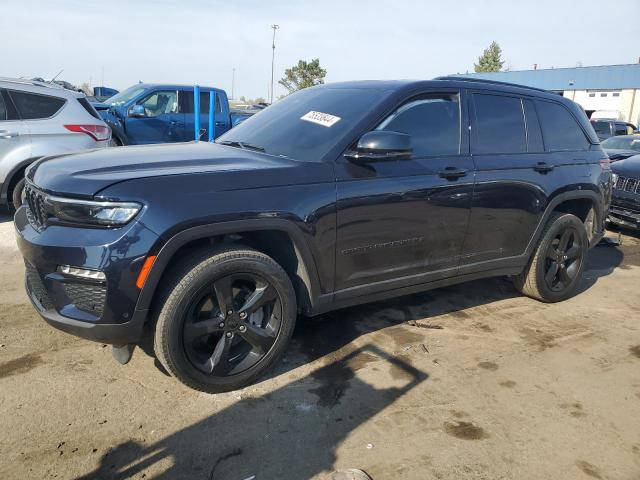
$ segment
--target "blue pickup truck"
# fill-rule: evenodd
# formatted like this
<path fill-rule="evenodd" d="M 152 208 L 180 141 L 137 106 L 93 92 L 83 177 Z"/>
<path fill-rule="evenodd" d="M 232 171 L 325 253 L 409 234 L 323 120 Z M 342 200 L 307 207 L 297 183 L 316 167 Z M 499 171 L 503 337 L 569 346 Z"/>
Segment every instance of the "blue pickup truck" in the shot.
<path fill-rule="evenodd" d="M 112 130 L 111 146 L 181 142 L 195 140 L 194 86 L 160 84 L 150 84 L 140 83 L 128 88 L 103 102 L 92 104 Z M 227 96 L 224 90 L 208 87 L 200 87 L 200 138 L 208 138 L 209 96 L 211 91 L 216 92 L 215 119 L 215 138 L 252 115 L 252 112 L 231 112 Z"/>

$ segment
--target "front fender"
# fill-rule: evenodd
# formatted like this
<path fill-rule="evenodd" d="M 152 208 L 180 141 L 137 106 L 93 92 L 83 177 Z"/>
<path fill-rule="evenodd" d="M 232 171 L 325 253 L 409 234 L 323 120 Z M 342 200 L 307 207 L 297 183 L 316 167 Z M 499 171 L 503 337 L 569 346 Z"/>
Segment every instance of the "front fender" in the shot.
<path fill-rule="evenodd" d="M 251 219 L 225 222 L 188 228 L 175 234 L 160 246 L 155 248 L 155 260 L 138 299 L 136 310 L 148 310 L 164 273 L 171 260 L 179 249 L 191 242 L 216 236 L 240 232 L 261 231 L 279 231 L 288 235 L 294 246 L 299 257 L 301 268 L 299 274 L 306 287 L 309 294 L 309 300 L 312 305 L 319 296 L 320 289 L 317 269 L 311 253 L 301 234 L 295 226 L 285 220 L 279 219 Z"/>

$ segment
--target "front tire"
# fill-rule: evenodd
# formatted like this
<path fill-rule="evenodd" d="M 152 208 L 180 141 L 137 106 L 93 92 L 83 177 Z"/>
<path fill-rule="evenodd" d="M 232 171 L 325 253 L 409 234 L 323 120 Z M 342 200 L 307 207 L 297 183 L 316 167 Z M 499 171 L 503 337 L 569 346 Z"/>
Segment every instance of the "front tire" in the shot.
<path fill-rule="evenodd" d="M 550 303 L 562 301 L 574 296 L 580 284 L 585 265 L 589 242 L 585 225 L 576 215 L 555 212 L 548 221 L 534 254 L 525 270 L 519 275 L 514 278 L 514 284 L 521 293 L 544 302 Z"/>
<path fill-rule="evenodd" d="M 208 393 L 216 393 L 238 389 L 251 384 L 277 362 L 284 352 L 293 331 L 296 319 L 296 298 L 290 279 L 284 270 L 269 256 L 251 249 L 239 247 L 230 247 L 214 252 L 201 251 L 182 261 L 180 267 L 172 271 L 163 286 L 164 290 L 156 326 L 154 347 L 157 357 L 169 372 L 189 387 Z"/>

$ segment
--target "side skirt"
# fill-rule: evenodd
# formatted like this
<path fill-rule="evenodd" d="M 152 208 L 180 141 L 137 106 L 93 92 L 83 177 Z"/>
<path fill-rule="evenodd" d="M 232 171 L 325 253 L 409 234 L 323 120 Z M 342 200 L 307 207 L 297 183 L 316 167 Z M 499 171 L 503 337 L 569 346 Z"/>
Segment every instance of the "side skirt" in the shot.
<path fill-rule="evenodd" d="M 370 290 L 379 288 L 379 285 L 369 285 L 352 289 L 335 292 L 335 294 L 326 294 L 319 297 L 314 307 L 308 314 L 311 316 L 322 314 L 334 310 L 351 306 L 378 301 L 419 292 L 453 285 L 484 278 L 503 276 L 518 275 L 523 271 L 523 266 L 508 267 L 467 274 L 459 275 L 443 279 L 380 291 L 371 292 Z"/>

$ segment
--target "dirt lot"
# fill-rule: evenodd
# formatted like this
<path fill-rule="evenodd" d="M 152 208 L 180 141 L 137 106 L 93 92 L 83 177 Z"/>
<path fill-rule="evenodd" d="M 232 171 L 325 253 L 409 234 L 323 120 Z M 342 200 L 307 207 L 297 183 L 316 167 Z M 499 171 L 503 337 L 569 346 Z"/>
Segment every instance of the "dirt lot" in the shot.
<path fill-rule="evenodd" d="M 136 478 L 242 480 L 290 480 L 323 479 L 333 468 L 361 467 L 377 479 L 640 479 L 640 239 L 624 235 L 622 247 L 600 246 L 592 251 L 582 293 L 568 302 L 548 306 L 518 295 L 505 278 L 482 281 L 345 310 L 317 320 L 301 320 L 285 361 L 268 379 L 242 391 L 213 396 L 190 391 L 162 372 L 152 358 L 138 348 L 130 365 L 118 366 L 105 346 L 74 338 L 50 328 L 35 314 L 22 289 L 23 267 L 13 240 L 13 226 L 5 216 L 0 223 L 0 479 Z"/>

